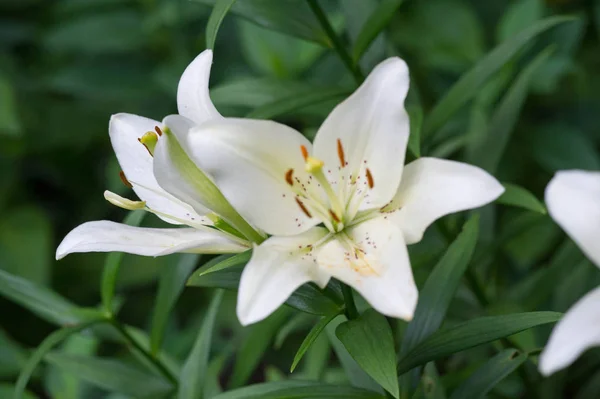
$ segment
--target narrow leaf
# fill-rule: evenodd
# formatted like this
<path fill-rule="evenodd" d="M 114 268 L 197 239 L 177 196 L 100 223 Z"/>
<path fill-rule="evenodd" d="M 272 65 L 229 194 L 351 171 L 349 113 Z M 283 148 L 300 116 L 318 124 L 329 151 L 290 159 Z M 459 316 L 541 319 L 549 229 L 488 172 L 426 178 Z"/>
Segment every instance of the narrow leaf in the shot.
<path fill-rule="evenodd" d="M 423 119 L 423 111 L 421 107 L 412 105 L 407 107 L 407 111 L 409 115 L 410 123 L 410 132 L 408 144 L 409 149 L 415 157 L 419 158 L 421 155 L 421 134 Z"/>
<path fill-rule="evenodd" d="M 391 328 L 386 318 L 371 308 L 362 314 L 357 319 L 348 321 L 339 325 L 336 330 L 336 335 L 344 345 L 352 357 L 361 367 L 368 374 L 378 383 L 395 397 L 399 398 L 399 389 L 396 371 L 396 361 L 393 336 Z"/>
<path fill-rule="evenodd" d="M 208 367 L 208 363 L 215 321 L 219 307 L 223 297 L 223 291 L 219 289 L 216 293 L 210 304 L 202 326 L 191 352 L 184 365 L 179 380 L 179 386 L 178 399 L 193 399 L 201 397 L 204 389 Z"/>
<path fill-rule="evenodd" d="M 399 374 L 403 374 L 413 368 L 426 363 L 479 345 L 497 340 L 537 326 L 556 322 L 562 317 L 562 313 L 552 312 L 531 312 L 498 316 L 482 317 L 471 320 L 437 331 L 419 344 L 400 359 L 398 366 Z"/>
<path fill-rule="evenodd" d="M 301 398 L 330 399 L 340 398 L 347 399 L 385 399 L 382 395 L 366 390 L 349 386 L 325 384 L 311 381 L 301 381 L 287 380 L 253 385 L 223 393 L 213 398 L 214 399 L 303 399 Z"/>
<path fill-rule="evenodd" d="M 435 132 L 458 110 L 479 91 L 482 85 L 520 50 L 533 39 L 545 31 L 559 24 L 576 20 L 572 17 L 557 16 L 548 18 L 538 22 L 499 45 L 493 51 L 488 54 L 470 70 L 461 77 L 435 106 L 427 117 L 424 125 L 423 136 L 428 137 Z"/>
<path fill-rule="evenodd" d="M 514 349 L 506 349 L 489 360 L 477 370 L 462 384 L 453 392 L 451 399 L 476 399 L 485 397 L 487 393 L 493 389 L 500 381 L 513 372 L 522 364 L 527 360 L 527 355 Z"/>
<path fill-rule="evenodd" d="M 365 22 L 355 42 L 352 53 L 352 57 L 355 64 L 359 62 L 362 56 L 382 30 L 386 27 L 393 17 L 395 12 L 404 0 L 383 0 Z"/>
<path fill-rule="evenodd" d="M 434 363 L 430 361 L 424 368 L 420 383 L 416 393 L 411 397 L 414 399 L 446 399 L 444 385 L 441 380 L 437 369 Z"/>
<path fill-rule="evenodd" d="M 237 0 L 216 0 L 214 5 L 206 27 L 206 48 L 210 49 L 214 49 L 214 46 L 219 28 L 224 18 L 236 1 Z"/>
<path fill-rule="evenodd" d="M 418 302 L 414 317 L 405 331 L 401 350 L 401 354 L 405 354 L 437 330 L 442 324 L 451 301 L 473 254 L 477 242 L 479 231 L 479 215 L 474 215 L 464 226 L 461 233 L 451 245 L 432 271 L 420 293 Z"/>
<path fill-rule="evenodd" d="M 505 192 L 495 201 L 501 204 L 514 206 L 526 209 L 543 214 L 548 213 L 543 203 L 539 200 L 530 192 L 524 188 L 520 187 L 520 186 L 508 183 L 504 183 Z"/>
<path fill-rule="evenodd" d="M 161 272 L 156 300 L 154 308 L 150 341 L 151 353 L 155 355 L 160 351 L 168 318 L 185 285 L 187 279 L 198 262 L 199 255 L 195 254 L 182 254 L 179 259 L 176 265 L 170 265 L 164 266 Z"/>
<path fill-rule="evenodd" d="M 337 312 L 325 317 L 324 317 L 313 327 L 300 346 L 300 347 L 294 357 L 293 362 L 290 369 L 290 372 L 293 372 L 306 352 L 318 337 L 325 328 L 334 318 L 338 316 L 339 312 Z"/>

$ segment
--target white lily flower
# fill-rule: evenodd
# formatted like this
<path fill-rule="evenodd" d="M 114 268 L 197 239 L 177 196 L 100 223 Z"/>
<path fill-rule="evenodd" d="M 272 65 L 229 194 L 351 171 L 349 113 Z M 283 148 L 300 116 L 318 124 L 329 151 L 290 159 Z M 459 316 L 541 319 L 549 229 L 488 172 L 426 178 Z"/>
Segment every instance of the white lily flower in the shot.
<path fill-rule="evenodd" d="M 262 237 L 235 211 L 210 178 L 192 162 L 179 143 L 184 140 L 192 128 L 207 121 L 224 119 L 216 110 L 209 97 L 208 84 L 212 59 L 212 50 L 205 50 L 186 69 L 179 83 L 177 96 L 180 115 L 169 116 L 161 122 L 130 114 L 118 114 L 111 117 L 109 128 L 110 139 L 119 162 L 123 170 L 121 176 L 125 184 L 131 186 L 141 201 L 133 201 L 107 191 L 104 196 L 112 204 L 129 210 L 144 209 L 155 214 L 166 222 L 177 225 L 186 225 L 190 228 L 168 229 L 139 228 L 106 221 L 86 222 L 69 233 L 58 247 L 56 254 L 57 260 L 73 252 L 108 251 L 119 251 L 142 255 L 157 256 L 176 252 L 221 253 L 241 252 L 251 247 L 250 241 L 262 241 Z M 239 232 L 240 237 L 218 229 L 223 223 Z"/>
<path fill-rule="evenodd" d="M 550 215 L 579 246 L 586 255 L 595 265 L 600 267 L 600 246 L 597 242 L 600 238 L 600 173 L 574 170 L 558 172 L 546 188 L 545 198 Z M 588 348 L 600 345 L 600 286 L 586 295 L 571 307 L 554 329 L 546 346 L 540 357 L 539 367 L 542 374 L 549 375 L 568 366 L 580 356 Z"/>
<path fill-rule="evenodd" d="M 244 269 L 239 288 L 237 312 L 242 325 L 262 320 L 281 305 L 300 285 L 311 281 L 323 288 L 332 276 L 353 287 L 378 311 L 388 316 L 411 319 L 416 305 L 418 293 L 412 275 L 406 245 L 418 242 L 429 225 L 444 215 L 485 205 L 500 196 L 504 189 L 494 178 L 480 168 L 457 162 L 423 157 L 404 167 L 404 159 L 409 133 L 409 120 L 403 104 L 410 83 L 406 64 L 398 58 L 390 58 L 377 66 L 357 91 L 333 110 L 317 133 L 314 146 L 298 132 L 286 126 L 270 121 L 233 119 L 211 120 L 194 129 L 182 144 L 192 160 L 210 175 L 232 205 L 251 223 L 273 236 L 255 248 L 251 260 Z"/>

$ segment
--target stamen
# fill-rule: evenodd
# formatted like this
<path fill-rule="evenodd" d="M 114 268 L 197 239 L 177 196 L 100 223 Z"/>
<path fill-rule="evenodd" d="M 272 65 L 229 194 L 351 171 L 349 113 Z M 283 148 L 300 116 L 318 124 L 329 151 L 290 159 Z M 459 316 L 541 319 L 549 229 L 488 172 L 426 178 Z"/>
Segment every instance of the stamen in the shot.
<path fill-rule="evenodd" d="M 340 223 L 341 221 L 337 214 L 332 210 L 329 210 L 329 212 L 331 216 L 336 223 Z"/>
<path fill-rule="evenodd" d="M 293 169 L 289 169 L 285 174 L 285 179 L 287 183 L 291 186 L 293 186 L 294 183 L 293 178 L 293 174 L 294 170 Z"/>
<path fill-rule="evenodd" d="M 341 167 L 344 168 L 346 164 L 344 151 L 343 148 L 341 141 L 342 140 L 338 138 L 337 141 L 337 145 L 338 159 L 339 157 Z"/>
<path fill-rule="evenodd" d="M 119 174 L 121 180 L 126 187 L 130 188 L 134 187 L 133 186 L 126 177 L 123 171 L 120 171 Z"/>
<path fill-rule="evenodd" d="M 308 210 L 302 202 L 297 197 L 295 198 L 297 203 L 300 208 L 305 214 L 307 216 L 310 218 L 312 218 L 312 216 Z"/>
<path fill-rule="evenodd" d="M 106 190 L 104 193 L 104 198 L 109 202 L 114 205 L 123 209 L 129 210 L 133 210 L 144 209 L 146 205 L 146 201 L 134 201 L 120 196 L 110 191 Z"/>
<path fill-rule="evenodd" d="M 367 167 L 366 172 L 366 176 L 369 188 L 372 189 L 374 186 L 374 182 L 373 177 L 370 170 Z"/>
<path fill-rule="evenodd" d="M 161 129 L 157 126 L 155 126 L 155 130 L 158 135 L 158 136 L 162 136 L 163 133 Z"/>
<path fill-rule="evenodd" d="M 309 154 L 307 148 L 303 145 L 300 146 L 300 147 L 302 155 L 305 161 L 307 161 Z"/>

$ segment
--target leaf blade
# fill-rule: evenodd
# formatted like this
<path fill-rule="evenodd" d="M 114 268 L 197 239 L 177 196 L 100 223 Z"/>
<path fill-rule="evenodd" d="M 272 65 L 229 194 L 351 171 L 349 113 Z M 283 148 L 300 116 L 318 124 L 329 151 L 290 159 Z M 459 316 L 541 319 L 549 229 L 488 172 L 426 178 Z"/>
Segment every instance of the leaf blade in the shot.
<path fill-rule="evenodd" d="M 335 312 L 328 316 L 322 318 L 311 330 L 308 335 L 304 339 L 294 357 L 292 364 L 290 368 L 290 372 L 293 372 L 306 352 L 323 331 L 328 324 L 336 317 L 341 313 Z"/>
<path fill-rule="evenodd" d="M 207 24 L 206 29 L 206 48 L 213 50 L 217 35 L 221 24 L 226 15 L 232 7 L 236 2 L 236 0 L 217 0 L 214 5 Z"/>
<path fill-rule="evenodd" d="M 543 214 L 547 214 L 547 210 L 543 203 L 539 200 L 529 191 L 524 188 L 514 184 L 508 183 L 504 183 L 505 191 L 496 201 L 501 204 L 519 207 Z"/>

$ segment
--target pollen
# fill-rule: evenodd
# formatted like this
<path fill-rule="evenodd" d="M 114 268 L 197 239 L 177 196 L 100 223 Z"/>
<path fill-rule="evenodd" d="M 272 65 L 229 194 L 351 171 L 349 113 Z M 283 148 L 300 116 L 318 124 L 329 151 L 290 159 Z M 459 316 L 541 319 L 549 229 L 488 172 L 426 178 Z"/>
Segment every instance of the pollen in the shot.
<path fill-rule="evenodd" d="M 161 129 L 159 128 L 161 127 L 155 126 L 155 130 L 158 135 L 158 136 L 162 136 L 163 133 Z"/>
<path fill-rule="evenodd" d="M 132 185 L 126 177 L 123 171 L 120 171 L 119 174 L 121 180 L 126 187 L 130 188 L 134 187 Z"/>
<path fill-rule="evenodd" d="M 340 163 L 340 164 L 343 169 L 346 165 L 345 155 L 341 140 L 341 139 L 338 138 L 337 141 L 337 148 L 338 156 Z"/>
<path fill-rule="evenodd" d="M 300 147 L 302 155 L 305 161 L 308 161 L 309 154 L 307 148 L 303 145 L 300 146 Z"/>
<path fill-rule="evenodd" d="M 312 218 L 312 216 L 306 207 L 299 198 L 296 197 L 296 201 L 298 205 L 303 212 L 307 217 Z"/>
<path fill-rule="evenodd" d="M 366 176 L 369 188 L 372 189 L 374 186 L 374 180 L 371 172 L 370 169 L 367 168 L 366 171 Z"/>
<path fill-rule="evenodd" d="M 289 169 L 285 174 L 285 179 L 287 183 L 291 186 L 293 186 L 294 183 L 293 178 L 293 174 L 294 170 L 293 169 Z"/>

